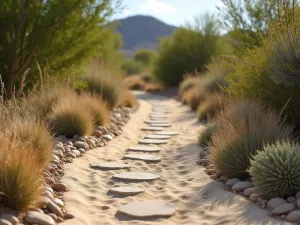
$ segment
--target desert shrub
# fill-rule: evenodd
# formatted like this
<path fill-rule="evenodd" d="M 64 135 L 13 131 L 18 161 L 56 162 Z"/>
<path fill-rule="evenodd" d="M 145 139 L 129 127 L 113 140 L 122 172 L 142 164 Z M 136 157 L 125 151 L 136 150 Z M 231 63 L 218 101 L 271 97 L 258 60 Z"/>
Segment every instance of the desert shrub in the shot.
<path fill-rule="evenodd" d="M 208 146 L 210 144 L 212 136 L 216 129 L 216 125 L 214 124 L 210 124 L 205 130 L 200 133 L 199 134 L 199 144 L 202 146 Z"/>
<path fill-rule="evenodd" d="M 251 176 L 252 176 L 254 184 L 266 198 L 281 197 L 285 197 L 294 196 L 300 189 L 300 156 L 299 154 L 300 148 L 299 144 L 292 143 L 288 141 L 283 141 L 281 142 L 276 142 L 275 144 L 267 145 L 251 160 L 251 166 L 249 170 Z"/>
<path fill-rule="evenodd" d="M 0 188 L 1 196 L 6 206 L 19 211 L 26 211 L 29 207 L 33 207 L 37 206 L 37 202 L 41 195 L 41 189 L 40 170 L 41 168 L 36 157 L 35 151 L 27 147 L 20 145 L 16 145 L 10 141 L 6 140 L 2 137 L 0 144 Z"/>
<path fill-rule="evenodd" d="M 163 88 L 162 86 L 156 83 L 147 83 L 144 88 L 144 91 L 149 92 L 153 92 L 162 90 Z"/>
<path fill-rule="evenodd" d="M 140 62 L 144 67 L 148 67 L 153 61 L 156 55 L 156 52 L 152 50 L 148 49 L 142 49 L 135 52 L 134 57 L 133 57 L 135 61 Z"/>
<path fill-rule="evenodd" d="M 154 81 L 153 76 L 152 75 L 148 73 L 143 73 L 145 74 L 141 75 L 141 79 L 145 82 L 148 83 Z"/>
<path fill-rule="evenodd" d="M 110 120 L 110 112 L 105 102 L 98 96 L 85 93 L 82 93 L 79 98 L 78 100 L 78 104 L 80 104 L 83 108 L 91 113 L 93 117 L 93 120 L 94 124 L 103 126 L 108 124 Z"/>
<path fill-rule="evenodd" d="M 247 169 L 249 168 L 251 157 L 255 156 L 259 150 L 262 150 L 263 145 L 275 143 L 278 140 L 286 140 L 292 138 L 292 132 L 293 128 L 284 124 L 275 112 L 265 108 L 264 105 L 258 102 L 248 101 L 242 101 L 231 105 L 225 110 L 217 120 L 218 122 L 217 128 L 212 137 L 212 161 L 216 169 L 222 174 L 231 177 L 243 177 L 248 175 Z"/>
<path fill-rule="evenodd" d="M 174 86 L 179 84 L 183 79 L 183 74 L 191 72 L 195 70 L 201 72 L 205 71 L 205 66 L 210 60 L 212 56 L 218 52 L 218 43 L 219 39 L 218 30 L 218 23 L 214 16 L 207 14 L 195 21 L 195 25 L 189 25 L 180 28 L 175 31 L 171 39 L 161 39 L 160 46 L 157 58 L 154 64 L 154 76 L 165 86 Z"/>
<path fill-rule="evenodd" d="M 83 136 L 85 135 L 89 135 L 93 132 L 94 126 L 94 118 L 91 112 L 83 107 L 79 103 L 75 101 L 71 101 L 70 100 L 61 101 L 54 106 L 52 111 L 48 117 L 49 122 L 53 130 L 57 134 L 61 134 L 65 135 L 69 137 L 73 137 L 75 135 Z"/>
<path fill-rule="evenodd" d="M 191 88 L 185 92 L 184 93 L 181 98 L 182 103 L 184 104 L 188 104 L 189 100 L 190 98 L 191 100 L 192 95 L 194 95 L 196 90 L 195 86 L 194 88 Z"/>
<path fill-rule="evenodd" d="M 120 105 L 122 106 L 129 107 L 135 109 L 136 109 L 137 105 L 137 101 L 135 97 L 131 92 L 127 90 L 123 90 L 123 92 L 121 98 Z"/>
<path fill-rule="evenodd" d="M 88 87 L 87 86 L 87 91 L 93 94 L 97 94 L 100 95 L 110 108 L 112 108 L 117 105 L 120 97 L 121 82 L 120 78 L 113 74 L 103 66 L 96 63 L 94 63 L 89 65 L 89 66 L 86 70 L 86 74 L 83 78 L 83 80 L 87 83 Z"/>
<path fill-rule="evenodd" d="M 219 112 L 223 110 L 226 105 L 229 104 L 229 97 L 223 94 L 215 93 L 213 93 L 206 98 L 203 103 L 198 106 L 197 111 L 197 117 L 199 121 L 203 120 L 207 120 L 209 118 L 214 118 Z"/>
<path fill-rule="evenodd" d="M 194 88 L 190 90 L 188 94 L 189 98 L 187 100 L 188 105 L 189 105 L 192 110 L 196 110 L 200 103 L 204 101 L 207 96 L 207 93 L 203 92 L 203 90 L 198 88 Z"/>
<path fill-rule="evenodd" d="M 45 123 L 31 118 L 29 119 L 22 119 L 14 119 L 9 123 L 8 132 L 15 137 L 16 143 L 18 143 L 25 147 L 25 149 L 32 150 L 36 155 L 40 167 L 46 167 L 50 161 L 52 157 L 53 153 L 53 138 L 49 127 Z"/>
<path fill-rule="evenodd" d="M 142 72 L 143 66 L 143 64 L 141 62 L 133 60 L 128 60 L 124 62 L 122 66 L 122 70 L 128 75 L 138 74 Z"/>
<path fill-rule="evenodd" d="M 145 81 L 143 81 L 142 77 L 138 75 L 131 75 L 133 76 L 128 76 L 124 78 L 123 83 L 125 87 L 126 88 L 132 90 L 136 90 L 143 89 L 145 85 Z"/>
<path fill-rule="evenodd" d="M 187 74 L 185 79 L 180 83 L 179 88 L 179 95 L 181 98 L 184 94 L 186 92 L 192 88 L 195 87 L 200 86 L 201 82 L 201 77 L 198 75 L 195 76 L 195 74 Z"/>

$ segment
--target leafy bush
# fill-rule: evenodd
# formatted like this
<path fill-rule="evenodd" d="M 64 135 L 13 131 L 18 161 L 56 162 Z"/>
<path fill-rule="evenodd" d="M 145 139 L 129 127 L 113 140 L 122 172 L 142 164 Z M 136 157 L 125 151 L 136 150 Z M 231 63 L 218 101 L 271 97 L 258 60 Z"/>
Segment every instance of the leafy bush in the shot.
<path fill-rule="evenodd" d="M 110 113 L 106 104 L 100 97 L 94 95 L 86 94 L 88 93 L 84 93 L 82 94 L 81 94 L 78 100 L 78 104 L 82 106 L 83 108 L 91 113 L 93 117 L 93 120 L 94 124 L 103 126 L 108 124 L 110 120 Z"/>
<path fill-rule="evenodd" d="M 128 60 L 124 62 L 122 66 L 123 71 L 128 75 L 138 74 L 142 72 L 143 67 L 142 63 L 137 61 L 132 60 Z"/>
<path fill-rule="evenodd" d="M 40 170 L 41 168 L 38 162 L 37 156 L 34 150 L 20 145 L 16 145 L 7 140 L 4 140 L 3 135 L 0 144 L 0 187 L 1 197 L 4 201 L 5 205 L 13 209 L 23 212 L 27 210 L 28 208 L 37 206 L 37 202 L 41 195 L 41 189 Z"/>
<path fill-rule="evenodd" d="M 139 51 L 135 52 L 134 57 L 133 57 L 135 61 L 140 62 L 144 67 L 148 67 L 153 61 L 156 55 L 156 52 L 152 51 L 154 50 L 147 49 L 143 49 L 141 50 L 137 50 Z"/>
<path fill-rule="evenodd" d="M 137 101 L 135 97 L 131 92 L 127 90 L 123 90 L 123 92 L 121 98 L 120 105 L 122 106 L 129 107 L 135 109 L 136 109 L 137 105 Z"/>
<path fill-rule="evenodd" d="M 92 63 L 94 64 L 90 64 L 83 79 L 87 84 L 88 85 L 87 90 L 89 92 L 93 94 L 97 94 L 100 95 L 110 108 L 112 108 L 117 105 L 119 100 L 120 96 L 121 81 L 120 78 L 114 75 L 104 67 L 96 63 Z"/>
<path fill-rule="evenodd" d="M 123 81 L 125 88 L 132 90 L 136 90 L 143 89 L 145 85 L 145 83 L 142 79 L 141 76 L 137 75 L 133 75 L 131 76 L 125 77 Z"/>
<path fill-rule="evenodd" d="M 53 130 L 56 134 L 63 134 L 69 137 L 76 135 L 82 136 L 89 135 L 93 132 L 94 126 L 93 121 L 94 123 L 94 118 L 91 112 L 85 109 L 82 105 L 78 104 L 77 99 L 74 101 L 70 101 L 70 99 L 67 101 L 61 101 L 53 107 L 53 111 L 49 114 L 48 119 L 51 126 Z"/>
<path fill-rule="evenodd" d="M 199 144 L 202 146 L 208 146 L 210 144 L 212 136 L 216 129 L 216 125 L 214 124 L 212 124 L 208 126 L 203 132 L 199 133 Z"/>
<path fill-rule="evenodd" d="M 199 121 L 204 120 L 206 120 L 210 118 L 214 118 L 218 113 L 224 109 L 227 104 L 229 104 L 229 97 L 226 96 L 222 94 L 217 93 L 213 93 L 206 98 L 203 103 L 198 106 L 197 111 L 197 117 Z"/>
<path fill-rule="evenodd" d="M 243 177 L 248 175 L 247 171 L 249 167 L 251 157 L 255 156 L 259 150 L 262 150 L 263 145 L 275 143 L 278 140 L 286 140 L 292 138 L 292 132 L 293 128 L 284 124 L 276 113 L 264 107 L 261 103 L 249 101 L 242 101 L 232 105 L 227 109 L 225 110 L 217 120 L 218 123 L 217 128 L 212 137 L 212 161 L 216 169 L 222 174 L 231 177 Z"/>
<path fill-rule="evenodd" d="M 39 164 L 41 168 L 46 167 L 50 161 L 52 157 L 53 153 L 53 138 L 49 128 L 44 122 L 36 121 L 33 119 L 27 119 L 23 120 L 19 118 L 20 119 L 15 119 L 10 122 L 8 128 L 11 134 L 15 136 L 16 142 L 25 147 L 25 149 L 32 150 L 35 154 Z"/>
<path fill-rule="evenodd" d="M 205 71 L 205 66 L 210 60 L 212 56 L 218 52 L 218 44 L 219 40 L 218 31 L 218 23 L 214 16 L 207 14 L 195 21 L 195 26 L 191 25 L 177 29 L 174 33 L 171 39 L 163 39 L 160 44 L 160 47 L 157 58 L 154 64 L 154 76 L 165 86 L 174 86 L 179 84 L 183 79 L 183 74 L 191 72 L 195 70 L 201 72 Z"/>
<path fill-rule="evenodd" d="M 300 148 L 299 144 L 292 143 L 287 141 L 283 141 L 270 145 L 266 145 L 263 149 L 263 151 L 259 152 L 251 161 L 251 166 L 249 170 L 251 176 L 252 176 L 254 184 L 266 198 L 281 197 L 285 197 L 294 196 L 300 189 L 300 156 L 299 154 Z"/>

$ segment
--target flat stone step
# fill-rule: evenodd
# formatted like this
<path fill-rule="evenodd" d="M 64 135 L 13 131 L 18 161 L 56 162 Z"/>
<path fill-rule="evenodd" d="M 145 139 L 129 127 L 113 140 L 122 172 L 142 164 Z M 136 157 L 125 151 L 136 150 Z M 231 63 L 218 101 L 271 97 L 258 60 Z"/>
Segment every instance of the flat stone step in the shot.
<path fill-rule="evenodd" d="M 135 181 L 148 181 L 160 179 L 160 175 L 155 174 L 151 173 L 143 172 L 124 172 L 122 173 L 113 175 L 113 178 L 122 180 Z"/>
<path fill-rule="evenodd" d="M 166 124 L 161 123 L 157 124 L 150 124 L 150 126 L 155 127 L 169 127 L 173 126 L 170 124 Z"/>
<path fill-rule="evenodd" d="M 147 154 L 127 154 L 123 157 L 126 159 L 128 159 L 141 160 L 147 162 L 159 162 L 161 159 L 161 157 L 155 155 Z"/>
<path fill-rule="evenodd" d="M 126 195 L 126 196 L 130 195 L 134 195 L 144 192 L 144 189 L 143 189 L 139 187 L 128 186 L 125 186 L 121 187 L 115 187 L 110 189 L 109 191 L 112 193 L 118 194 L 121 195 Z"/>
<path fill-rule="evenodd" d="M 179 134 L 179 132 L 171 131 L 162 131 L 158 132 L 155 132 L 156 135 L 161 135 L 174 136 Z"/>
<path fill-rule="evenodd" d="M 168 118 L 168 116 L 166 115 L 150 115 L 151 118 Z"/>
<path fill-rule="evenodd" d="M 140 140 L 139 143 L 140 144 L 165 144 L 168 142 L 166 140 L 162 140 L 150 139 L 142 139 L 144 140 Z"/>
<path fill-rule="evenodd" d="M 127 149 L 127 151 L 131 151 L 144 152 L 159 152 L 160 150 L 160 148 L 156 146 L 150 146 L 140 145 L 136 145 L 138 146 L 134 146 Z"/>
<path fill-rule="evenodd" d="M 101 162 L 97 163 L 91 163 L 90 166 L 91 168 L 100 169 L 123 169 L 130 168 L 130 165 L 122 163 L 116 162 Z"/>
<path fill-rule="evenodd" d="M 167 109 L 152 109 L 152 113 L 169 113 L 171 112 Z"/>
<path fill-rule="evenodd" d="M 171 136 L 163 135 L 159 135 L 153 134 L 155 135 L 149 135 L 145 136 L 145 139 L 157 139 L 162 140 L 171 138 Z"/>
<path fill-rule="evenodd" d="M 163 202 L 158 202 L 151 200 L 147 200 L 145 201 L 138 201 L 129 203 L 120 207 L 119 212 L 123 213 L 131 217 L 136 218 L 141 218 L 141 219 L 157 217 L 169 217 L 175 214 L 175 208 L 173 204 L 171 204 Z"/>
<path fill-rule="evenodd" d="M 146 120 L 145 123 L 150 124 L 166 124 L 171 123 L 167 120 Z"/>
<path fill-rule="evenodd" d="M 161 127 L 145 127 L 141 129 L 144 131 L 161 131 L 165 128 Z"/>

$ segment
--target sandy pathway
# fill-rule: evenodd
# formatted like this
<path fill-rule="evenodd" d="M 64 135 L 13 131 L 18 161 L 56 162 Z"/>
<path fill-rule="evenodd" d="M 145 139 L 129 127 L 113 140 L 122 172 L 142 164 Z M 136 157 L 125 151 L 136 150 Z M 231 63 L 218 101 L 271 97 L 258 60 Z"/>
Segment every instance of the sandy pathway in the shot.
<path fill-rule="evenodd" d="M 97 225 L 132 224 L 179 224 L 231 224 L 289 224 L 270 218 L 266 212 L 242 197 L 223 190 L 223 184 L 211 180 L 206 174 L 203 167 L 197 165 L 201 149 L 197 143 L 197 134 L 202 125 L 196 122 L 194 113 L 174 100 L 141 92 L 135 92 L 140 101 L 140 108 L 131 118 L 129 122 L 125 125 L 123 134 L 110 142 L 107 146 L 89 151 L 81 158 L 75 159 L 74 163 L 65 165 L 65 175 L 62 180 L 69 187 L 70 191 L 65 193 L 66 209 L 76 215 L 75 219 L 65 221 L 63 225 L 86 225 L 90 224 Z M 141 127 L 145 127 L 144 121 L 148 119 L 151 111 L 151 102 L 158 102 L 170 109 L 169 119 L 172 123 L 172 128 L 164 128 L 165 132 L 169 130 L 178 131 L 180 135 L 169 138 L 168 143 L 160 146 L 161 152 L 153 153 L 162 157 L 161 163 L 146 163 L 142 161 L 128 160 L 121 160 L 127 148 L 135 145 L 147 134 L 154 133 L 141 131 Z M 128 162 L 132 167 L 129 171 L 140 172 L 150 172 L 162 175 L 161 179 L 149 182 L 135 182 L 134 185 L 144 188 L 145 192 L 135 196 L 125 197 L 115 196 L 107 193 L 111 187 L 120 186 L 125 183 L 111 179 L 112 175 L 129 170 L 122 170 L 104 171 L 91 169 L 88 164 L 110 159 Z M 153 200 L 174 203 L 176 208 L 176 214 L 168 219 L 135 220 L 116 212 L 121 206 L 136 200 Z"/>

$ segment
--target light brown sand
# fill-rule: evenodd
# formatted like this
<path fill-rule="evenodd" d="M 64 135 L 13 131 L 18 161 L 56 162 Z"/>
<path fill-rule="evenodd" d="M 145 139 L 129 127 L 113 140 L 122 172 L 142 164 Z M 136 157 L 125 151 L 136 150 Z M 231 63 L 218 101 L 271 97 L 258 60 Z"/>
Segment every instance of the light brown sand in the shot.
<path fill-rule="evenodd" d="M 288 224 L 269 217 L 267 211 L 261 209 L 242 197 L 226 191 L 221 183 L 211 180 L 197 163 L 201 149 L 197 143 L 197 134 L 201 126 L 196 120 L 196 115 L 187 108 L 174 100 L 140 92 L 135 92 L 140 101 L 140 107 L 125 127 L 123 134 L 113 140 L 105 147 L 91 150 L 81 158 L 77 159 L 71 164 L 67 164 L 65 168 L 65 175 L 62 180 L 71 191 L 65 193 L 66 209 L 76 215 L 75 219 L 65 221 L 62 225 L 84 225 L 145 224 L 181 225 L 194 224 L 240 224 Z M 161 175 L 161 180 L 133 184 L 142 188 L 146 191 L 136 196 L 126 197 L 115 196 L 107 193 L 110 188 L 129 184 L 111 179 L 112 175 L 129 170 L 109 171 L 94 170 L 89 167 L 89 163 L 110 159 L 115 160 L 120 160 L 128 147 L 136 145 L 146 134 L 150 134 L 154 132 L 144 132 L 140 129 L 145 126 L 144 120 L 148 119 L 151 109 L 150 101 L 158 101 L 169 107 L 171 112 L 169 116 L 173 126 L 164 130 L 179 131 L 179 135 L 168 140 L 168 144 L 160 145 L 161 151 L 156 153 L 162 157 L 161 163 L 148 164 L 140 161 L 124 160 L 132 165 L 131 171 L 140 172 L 153 172 Z M 177 210 L 175 215 L 168 219 L 135 220 L 117 213 L 120 206 L 136 200 L 146 200 L 149 199 L 170 202 L 175 204 Z"/>

